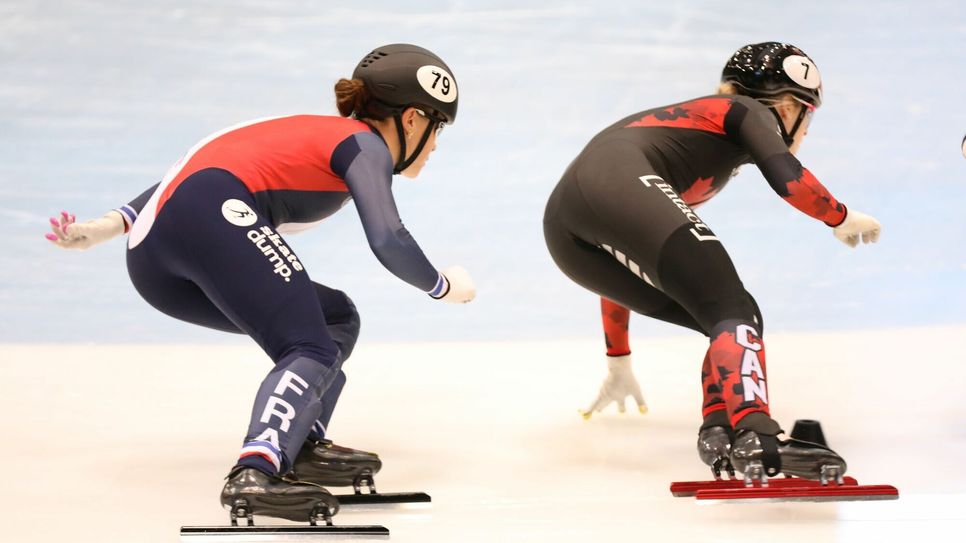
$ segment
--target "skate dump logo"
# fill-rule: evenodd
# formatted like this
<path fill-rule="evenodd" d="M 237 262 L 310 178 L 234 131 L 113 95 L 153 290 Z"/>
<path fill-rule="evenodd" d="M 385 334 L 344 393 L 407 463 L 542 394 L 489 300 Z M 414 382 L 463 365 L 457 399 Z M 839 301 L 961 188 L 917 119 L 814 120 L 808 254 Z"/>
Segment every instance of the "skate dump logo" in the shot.
<path fill-rule="evenodd" d="M 255 212 L 243 201 L 236 199 L 228 199 L 223 204 L 221 209 L 224 217 L 228 222 L 237 226 L 246 227 L 254 224 L 258 218 Z"/>
<path fill-rule="evenodd" d="M 742 384 L 744 402 L 753 402 L 759 399 L 762 404 L 768 404 L 765 375 L 759 359 L 758 352 L 762 350 L 762 345 L 758 340 L 758 335 L 754 328 L 745 324 L 739 324 L 736 330 L 736 342 L 744 348 L 740 372 Z"/>
<path fill-rule="evenodd" d="M 294 253 L 283 242 L 279 234 L 275 233 L 269 226 L 263 226 L 259 229 L 252 229 L 247 232 L 247 237 L 262 253 L 274 267 L 273 272 L 283 278 L 285 282 L 290 282 L 293 271 L 303 271 L 303 267 Z"/>
<path fill-rule="evenodd" d="M 654 175 L 645 175 L 639 177 L 640 181 L 647 187 L 652 187 L 651 181 L 655 182 L 653 186 L 663 192 L 681 211 L 695 226 L 689 230 L 699 241 L 718 241 L 718 239 L 711 230 L 676 193 L 673 187 L 666 183 L 660 176 Z"/>

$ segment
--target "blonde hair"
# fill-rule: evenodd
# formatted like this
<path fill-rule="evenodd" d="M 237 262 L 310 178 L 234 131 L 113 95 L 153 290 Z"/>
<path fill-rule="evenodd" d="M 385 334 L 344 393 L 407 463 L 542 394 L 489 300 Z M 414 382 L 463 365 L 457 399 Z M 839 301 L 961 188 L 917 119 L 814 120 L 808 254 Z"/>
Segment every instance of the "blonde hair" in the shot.
<path fill-rule="evenodd" d="M 793 104 L 797 103 L 792 92 L 783 92 L 783 93 L 767 98 L 762 98 L 761 101 L 767 105 L 773 107 L 779 104 Z M 745 93 L 741 92 L 738 86 L 730 82 L 723 82 L 719 84 L 716 94 L 733 95 L 745 95 Z"/>
<path fill-rule="evenodd" d="M 737 88 L 733 83 L 729 82 L 721 82 L 717 90 L 717 94 L 721 94 L 732 95 L 740 94 Z"/>

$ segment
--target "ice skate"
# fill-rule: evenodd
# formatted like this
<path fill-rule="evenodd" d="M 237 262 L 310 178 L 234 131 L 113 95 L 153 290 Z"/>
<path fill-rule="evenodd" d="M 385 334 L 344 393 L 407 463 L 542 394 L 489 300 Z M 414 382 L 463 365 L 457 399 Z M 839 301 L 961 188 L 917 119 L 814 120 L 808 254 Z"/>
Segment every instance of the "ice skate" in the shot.
<path fill-rule="evenodd" d="M 697 443 L 698 455 L 704 463 L 710 467 L 716 480 L 720 480 L 722 470 L 726 471 L 731 479 L 736 479 L 735 471 L 730 458 L 732 443 L 734 439 L 734 431 L 729 427 L 715 426 L 700 429 Z"/>
<path fill-rule="evenodd" d="M 830 480 L 842 485 L 846 466 L 844 459 L 825 445 L 818 443 L 796 439 L 780 440 L 776 436 L 762 435 L 750 430 L 745 430 L 738 433 L 731 450 L 731 463 L 737 470 L 743 472 L 746 484 L 767 483 L 768 478 L 782 473 L 788 476 L 820 481 L 826 485 Z"/>
<path fill-rule="evenodd" d="M 841 501 L 898 499 L 898 490 L 892 485 L 859 485 L 856 479 L 845 476 L 846 462 L 826 444 L 819 422 L 810 420 L 796 421 L 790 440 L 780 440 L 774 435 L 759 434 L 751 430 L 741 430 L 731 445 L 730 466 L 744 473 L 744 480 L 731 479 L 726 480 L 673 482 L 669 488 L 676 497 L 693 497 L 700 501 L 739 502 L 784 501 Z M 699 433 L 699 454 L 705 463 L 714 462 L 727 434 L 721 426 L 711 426 Z M 707 439 L 707 449 L 702 449 L 702 435 Z M 772 478 L 781 473 L 786 476 L 779 478 Z M 712 446 L 718 446 L 717 452 Z"/>
<path fill-rule="evenodd" d="M 334 526 L 331 517 L 339 511 L 339 501 L 323 487 L 311 483 L 291 481 L 244 466 L 236 466 L 231 472 L 221 494 L 221 504 L 231 512 L 231 526 L 185 526 L 181 528 L 181 540 L 199 539 L 210 540 L 215 537 L 225 536 L 227 540 L 237 540 L 238 536 L 250 537 L 317 538 L 334 537 L 338 538 L 359 537 L 387 539 L 390 531 L 382 526 Z M 303 525 L 254 525 L 254 515 L 280 518 L 308 523 Z M 239 519 L 246 521 L 240 526 Z"/>
<path fill-rule="evenodd" d="M 354 492 L 350 494 L 341 494 L 334 496 L 343 508 L 356 510 L 363 509 L 378 509 L 403 505 L 425 505 L 431 503 L 431 498 L 428 494 L 420 492 L 402 493 L 379 493 L 376 488 L 373 476 L 381 469 L 382 463 L 377 454 L 337 445 L 328 439 L 316 440 L 311 439 L 306 441 L 296 458 L 291 472 L 285 478 L 295 481 L 300 481 L 328 486 L 352 486 Z"/>
<path fill-rule="evenodd" d="M 369 452 L 336 445 L 331 440 L 325 439 L 319 440 L 309 439 L 305 443 L 296 458 L 291 472 L 288 476 L 295 480 L 313 483 L 324 486 L 359 486 L 365 478 L 371 481 L 372 476 L 381 470 L 382 463 L 377 454 Z"/>
<path fill-rule="evenodd" d="M 331 525 L 331 518 L 339 509 L 339 503 L 335 497 L 324 488 L 316 484 L 301 482 L 289 481 L 276 476 L 268 475 L 256 469 L 243 466 L 236 466 L 229 475 L 221 494 L 221 504 L 231 511 L 232 525 L 236 524 L 239 517 L 246 518 L 251 526 L 253 515 L 277 517 L 295 521 L 307 521 L 314 526 L 319 519 Z"/>

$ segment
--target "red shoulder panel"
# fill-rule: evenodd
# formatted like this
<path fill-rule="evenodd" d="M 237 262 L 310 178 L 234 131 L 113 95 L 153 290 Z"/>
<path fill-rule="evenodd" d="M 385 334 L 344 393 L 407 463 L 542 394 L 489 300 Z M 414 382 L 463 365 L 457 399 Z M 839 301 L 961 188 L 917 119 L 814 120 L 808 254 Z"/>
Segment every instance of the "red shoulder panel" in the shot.
<path fill-rule="evenodd" d="M 269 190 L 325 191 L 347 192 L 347 188 L 343 180 L 331 171 L 330 160 L 333 151 L 340 143 L 353 134 L 370 130 L 368 125 L 360 121 L 333 116 L 299 115 L 251 123 L 231 128 L 211 136 L 200 144 L 184 160 L 183 165 L 162 194 L 158 206 L 159 210 L 184 179 L 196 172 L 208 168 L 219 168 L 232 172 L 254 193 Z"/>
<path fill-rule="evenodd" d="M 625 127 L 653 127 L 657 126 L 694 129 L 720 134 L 725 134 L 724 125 L 724 119 L 733 102 L 728 98 L 703 98 L 655 111 L 646 115 L 637 121 L 630 123 Z"/>

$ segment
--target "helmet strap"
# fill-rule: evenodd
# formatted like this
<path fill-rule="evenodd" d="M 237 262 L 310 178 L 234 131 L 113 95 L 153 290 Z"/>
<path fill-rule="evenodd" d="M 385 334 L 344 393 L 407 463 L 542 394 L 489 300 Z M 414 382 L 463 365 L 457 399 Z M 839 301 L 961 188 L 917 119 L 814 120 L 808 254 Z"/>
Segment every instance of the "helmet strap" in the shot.
<path fill-rule="evenodd" d="M 806 108 L 803 106 L 800 110 L 797 118 L 790 132 L 786 131 L 784 122 L 776 106 L 768 107 L 770 108 L 778 121 L 779 129 L 782 137 L 787 146 L 791 147 L 794 141 L 794 138 L 806 115 Z"/>
<path fill-rule="evenodd" d="M 406 159 L 406 147 L 405 143 L 401 117 L 399 113 L 395 113 L 394 117 L 396 121 L 397 131 L 400 142 L 400 153 L 398 161 L 394 166 L 393 174 L 399 174 L 410 166 L 422 152 L 431 134 L 436 128 L 435 123 L 431 122 L 428 124 L 419 142 L 411 155 Z"/>
<path fill-rule="evenodd" d="M 807 113 L 807 108 L 803 105 L 800 109 L 798 116 L 792 128 L 789 138 L 793 139 L 800 127 Z M 791 144 L 789 142 L 789 147 Z"/>
<path fill-rule="evenodd" d="M 406 140 L 400 112 L 397 111 L 392 114 L 397 131 L 397 138 L 400 146 L 399 155 L 393 167 L 393 173 L 398 174 L 407 167 L 411 161 L 407 162 L 406 157 Z"/>

